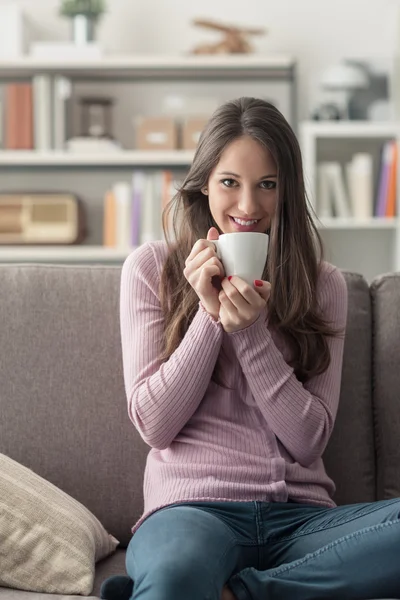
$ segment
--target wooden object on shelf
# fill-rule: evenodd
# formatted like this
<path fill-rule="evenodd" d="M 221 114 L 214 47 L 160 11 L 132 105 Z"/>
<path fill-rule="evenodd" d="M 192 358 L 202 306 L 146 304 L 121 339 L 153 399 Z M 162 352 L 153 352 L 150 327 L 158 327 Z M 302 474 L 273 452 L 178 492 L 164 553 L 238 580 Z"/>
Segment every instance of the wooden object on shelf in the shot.
<path fill-rule="evenodd" d="M 266 29 L 256 28 L 242 28 L 235 26 L 230 26 L 217 23 L 211 20 L 201 19 L 195 19 L 192 23 L 196 26 L 204 27 L 210 29 L 221 32 L 223 36 L 222 40 L 214 44 L 202 44 L 195 47 L 192 51 L 193 54 L 223 54 L 250 53 L 254 51 L 253 47 L 247 39 L 247 36 L 254 35 L 261 35 L 266 33 Z"/>
<path fill-rule="evenodd" d="M 112 108 L 114 103 L 114 99 L 109 97 L 84 97 L 79 98 L 79 102 L 81 111 L 81 128 L 80 135 L 81 137 L 114 139 L 112 132 Z"/>
<path fill-rule="evenodd" d="M 182 126 L 182 148 L 185 150 L 192 150 L 196 149 L 199 139 L 201 133 L 208 121 L 207 117 L 201 118 L 189 117 L 184 120 Z"/>
<path fill-rule="evenodd" d="M 1 193 L 0 198 L 0 244 L 72 244 L 79 243 L 85 238 L 85 221 L 82 206 L 77 197 L 71 194 L 27 193 Z"/>
<path fill-rule="evenodd" d="M 166 117 L 140 117 L 136 126 L 136 148 L 142 150 L 173 150 L 177 148 L 178 144 L 178 139 L 177 126 L 173 118 Z"/>

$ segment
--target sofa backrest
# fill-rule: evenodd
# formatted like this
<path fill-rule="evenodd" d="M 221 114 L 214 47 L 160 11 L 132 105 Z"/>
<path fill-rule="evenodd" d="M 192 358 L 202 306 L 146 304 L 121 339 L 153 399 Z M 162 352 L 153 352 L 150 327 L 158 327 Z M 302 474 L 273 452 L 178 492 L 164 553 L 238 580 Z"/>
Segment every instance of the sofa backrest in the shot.
<path fill-rule="evenodd" d="M 2 265 L 0 271 L 0 451 L 30 468 L 87 506 L 100 520 L 109 532 L 126 544 L 130 538 L 130 528 L 142 510 L 142 475 L 147 449 L 128 419 L 123 381 L 118 313 L 120 274 L 120 267 L 85 266 Z"/>
<path fill-rule="evenodd" d="M 387 498 L 400 497 L 400 273 L 386 275 L 376 279 L 371 286 L 371 294 L 373 313 L 373 329 L 374 335 L 373 342 L 373 402 L 375 425 L 377 472 L 377 492 L 378 498 Z"/>
<path fill-rule="evenodd" d="M 324 455 L 325 468 L 336 484 L 336 491 L 334 499 L 338 504 L 373 501 L 376 496 L 376 474 L 371 382 L 372 372 L 372 355 L 371 302 L 368 284 L 360 275 L 344 272 L 348 289 L 348 313 L 342 373 L 341 393 L 338 412 L 333 432 Z"/>
<path fill-rule="evenodd" d="M 32 469 L 86 505 L 125 546 L 129 541 L 131 527 L 142 511 L 142 476 L 148 450 L 128 419 L 123 382 L 119 324 L 119 297 L 120 267 L 90 266 L 0 265 L 0 451 Z M 326 468 L 337 484 L 336 502 L 372 501 L 375 497 L 375 450 L 371 390 L 371 302 L 368 286 L 362 277 L 346 273 L 349 295 L 349 313 L 340 408 L 334 432 L 325 455 Z M 387 327 L 384 323 L 390 301 L 379 294 L 388 284 L 382 282 L 374 291 L 379 320 L 377 361 L 385 367 L 384 376 L 377 379 L 384 399 L 389 394 L 391 411 L 382 410 L 380 423 L 383 457 L 399 453 L 395 445 L 399 416 L 393 416 L 395 394 L 387 386 L 398 384 L 400 375 L 387 344 Z M 400 481 L 398 468 L 392 475 L 393 481 Z M 400 278 L 389 285 L 399 287 Z"/>

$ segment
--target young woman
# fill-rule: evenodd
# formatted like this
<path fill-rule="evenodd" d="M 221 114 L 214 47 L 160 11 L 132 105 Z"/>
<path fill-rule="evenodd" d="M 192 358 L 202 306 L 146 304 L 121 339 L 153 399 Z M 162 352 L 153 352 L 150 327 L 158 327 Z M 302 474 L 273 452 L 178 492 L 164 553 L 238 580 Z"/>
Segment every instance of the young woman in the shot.
<path fill-rule="evenodd" d="M 200 139 L 190 171 L 170 207 L 175 228 L 175 241 L 146 243 L 127 258 L 121 275 L 121 326 L 125 385 L 130 419 L 150 448 L 144 480 L 145 513 L 135 526 L 126 557 L 127 578 L 112 578 L 103 584 L 102 597 L 130 597 L 136 600 L 304 599 L 400 597 L 400 571 L 397 564 L 400 545 L 399 500 L 336 507 L 332 499 L 334 484 L 324 470 L 322 457 L 333 428 L 338 407 L 347 306 L 346 284 L 339 270 L 322 260 L 320 240 L 306 203 L 301 156 L 296 136 L 280 112 L 272 104 L 251 97 L 223 104 L 211 118 Z M 269 251 L 262 280 L 250 285 L 238 277 L 226 278 L 213 243 L 221 233 L 255 231 L 270 235 Z"/>

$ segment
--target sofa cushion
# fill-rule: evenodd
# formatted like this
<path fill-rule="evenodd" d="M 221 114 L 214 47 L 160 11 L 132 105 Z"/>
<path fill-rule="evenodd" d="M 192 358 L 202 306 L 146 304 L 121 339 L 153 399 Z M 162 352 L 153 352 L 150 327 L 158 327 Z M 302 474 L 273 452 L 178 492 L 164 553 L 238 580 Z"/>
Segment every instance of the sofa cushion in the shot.
<path fill-rule="evenodd" d="M 27 466 L 89 508 L 99 519 L 107 530 L 125 546 L 131 538 L 131 527 L 143 511 L 143 471 L 149 448 L 142 440 L 129 419 L 123 379 L 119 318 L 120 267 L 91 265 L 11 265 L 0 265 L 0 313 L 1 335 L 0 386 L 0 452 Z"/>
<path fill-rule="evenodd" d="M 111 554 L 119 542 L 107 533 L 100 522 L 87 508 L 29 469 L 0 453 L 0 585 L 29 591 L 60 594 L 90 594 L 93 588 L 96 562 Z"/>
<path fill-rule="evenodd" d="M 116 575 L 126 575 L 125 560 L 126 562 L 126 549 L 117 549 L 116 552 L 105 559 L 96 564 L 96 568 L 94 584 L 92 592 L 92 595 L 96 596 L 100 596 L 100 589 L 103 582 L 110 577 Z"/>
<path fill-rule="evenodd" d="M 59 595 L 51 594 L 45 594 L 29 592 L 4 588 L 0 587 L 0 600 L 82 600 L 82 596 Z M 91 596 L 86 596 L 84 600 L 98 600 L 98 597 L 93 595 Z"/>
<path fill-rule="evenodd" d="M 374 408 L 377 461 L 377 486 L 379 499 L 400 497 L 400 446 L 399 442 L 400 420 L 400 273 L 384 275 L 375 279 L 371 285 L 371 291 L 373 314 L 373 404 Z"/>
<path fill-rule="evenodd" d="M 344 272 L 348 288 L 348 313 L 343 363 L 341 392 L 338 413 L 334 429 L 324 456 L 324 460 L 327 471 L 336 484 L 337 488 L 334 498 L 338 504 L 373 501 L 376 497 L 375 474 L 375 459 L 371 383 L 372 342 L 371 333 L 371 302 L 368 284 L 361 275 Z"/>

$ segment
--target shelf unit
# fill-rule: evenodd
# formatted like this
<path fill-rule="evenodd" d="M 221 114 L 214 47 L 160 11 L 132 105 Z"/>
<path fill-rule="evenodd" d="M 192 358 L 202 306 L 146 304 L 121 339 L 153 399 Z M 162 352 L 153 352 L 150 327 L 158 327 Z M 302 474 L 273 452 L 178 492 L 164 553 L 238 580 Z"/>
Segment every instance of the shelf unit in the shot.
<path fill-rule="evenodd" d="M 327 250 L 327 258 L 340 267 L 361 273 L 370 281 L 376 276 L 384 272 L 400 270 L 400 218 L 389 219 L 374 217 L 367 219 L 331 217 L 316 221 Z M 391 139 L 400 140 L 400 122 L 338 121 L 309 121 L 299 124 L 299 139 L 302 151 L 306 188 L 309 200 L 314 211 L 317 207 L 317 165 L 320 159 L 346 161 L 354 148 L 358 151 L 368 151 L 375 150 L 375 175 L 379 171 L 379 149 L 383 141 Z M 400 189 L 398 177 L 397 194 L 397 211 L 399 205 Z"/>
<path fill-rule="evenodd" d="M 0 60 L 0 84 L 28 80 L 36 75 L 45 74 L 52 76 L 63 75 L 74 83 L 129 82 L 210 82 L 210 84 L 221 82 L 252 81 L 259 82 L 268 89 L 267 82 L 283 82 L 287 88 L 289 112 L 287 116 L 295 130 L 297 126 L 296 62 L 290 57 L 284 56 L 233 55 L 227 56 L 192 56 L 105 56 L 100 59 L 84 60 L 60 60 L 49 57 L 45 60 L 28 57 L 7 61 Z M 12 176 L 22 182 L 29 176 L 40 182 L 38 174 L 51 174 L 59 180 L 63 173 L 77 172 L 83 182 L 82 174 L 87 172 L 100 177 L 113 170 L 130 174 L 130 169 L 139 168 L 188 168 L 193 158 L 193 152 L 180 150 L 164 152 L 129 150 L 101 153 L 44 152 L 30 151 L 4 151 L 0 152 L 0 189 L 3 179 L 9 183 Z M 129 252 L 97 246 L 83 244 L 79 246 L 58 247 L 54 246 L 21 247 L 12 246 L 0 247 L 0 262 L 30 261 L 47 262 L 121 262 Z"/>
<path fill-rule="evenodd" d="M 40 166 L 44 167 L 59 166 L 142 166 L 150 167 L 165 166 L 174 166 L 185 167 L 189 166 L 193 158 L 193 152 L 184 150 L 168 151 L 119 151 L 103 153 L 48 152 L 26 151 L 0 151 L 0 166 L 17 166 L 21 167 L 26 166 Z"/>
<path fill-rule="evenodd" d="M 87 81 L 112 80 L 152 79 L 156 78 L 160 80 L 183 79 L 240 79 L 283 80 L 294 86 L 296 82 L 295 61 L 289 56 L 265 56 L 250 54 L 248 55 L 220 55 L 212 56 L 198 55 L 176 56 L 141 55 L 133 56 L 105 56 L 99 59 L 66 59 L 62 61 L 56 58 L 49 56 L 46 60 L 27 57 L 6 61 L 0 59 L 0 79 L 7 81 L 13 81 L 30 77 L 35 74 L 60 74 L 73 78 Z M 296 101 L 292 110 L 296 110 Z M 296 100 L 295 91 L 292 98 Z"/>
<path fill-rule="evenodd" d="M 373 229 L 396 230 L 399 226 L 399 220 L 396 218 L 391 218 L 373 217 L 369 219 L 347 218 L 331 217 L 333 218 L 323 218 L 318 221 L 317 224 L 320 229 L 343 230 L 369 230 Z"/>

